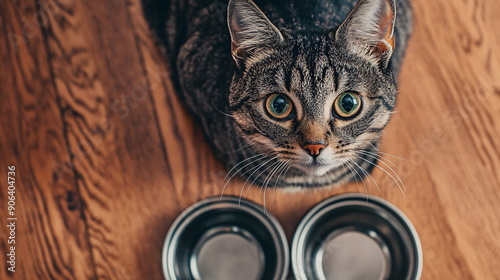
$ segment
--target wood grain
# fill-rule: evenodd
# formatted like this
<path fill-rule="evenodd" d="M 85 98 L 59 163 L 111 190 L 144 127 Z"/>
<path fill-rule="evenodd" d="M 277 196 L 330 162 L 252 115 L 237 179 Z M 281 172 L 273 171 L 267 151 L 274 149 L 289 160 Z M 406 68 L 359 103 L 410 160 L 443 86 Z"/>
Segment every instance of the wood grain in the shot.
<path fill-rule="evenodd" d="M 0 141 L 1 169 L 0 174 L 2 190 L 0 194 L 1 236 L 0 247 L 2 258 L 0 279 L 67 279 L 74 278 L 85 279 L 94 278 L 86 230 L 86 221 L 82 213 L 80 196 L 73 172 L 71 155 L 67 149 L 67 136 L 59 107 L 50 66 L 47 61 L 47 55 L 37 16 L 37 7 L 32 3 L 24 1 L 15 3 L 3 2 L 0 9 L 2 37 L 1 42 L 1 75 L 0 130 L 2 134 Z M 16 243 L 7 245 L 6 219 L 7 215 L 7 165 L 16 165 L 17 202 L 16 206 L 17 228 Z M 6 267 L 6 255 L 11 245 L 17 248 L 17 262 L 15 274 L 8 274 Z M 14 35 L 23 36 L 27 41 L 13 41 Z"/>
<path fill-rule="evenodd" d="M 162 279 L 160 256 L 163 239 L 171 223 L 182 210 L 200 199 L 221 194 L 226 171 L 206 144 L 201 132 L 175 95 L 163 53 L 156 47 L 143 16 L 139 0 L 81 1 L 68 0 L 12 1 L 0 0 L 0 133 L 0 243 L 1 279 Z M 243 190 L 244 196 L 266 206 L 281 222 L 289 239 L 300 219 L 311 206 L 325 198 L 344 192 L 367 192 L 385 199 L 399 207 L 413 222 L 420 236 L 424 252 L 424 270 L 422 279 L 500 279 L 500 207 L 500 142 L 500 60 L 499 3 L 492 1 L 439 1 L 421 0 L 414 2 L 416 25 L 399 82 L 400 90 L 397 110 L 384 134 L 381 150 L 399 158 L 384 154 L 387 165 L 381 165 L 390 175 L 378 168 L 364 183 L 310 190 L 268 190 L 264 201 L 263 192 L 254 187 Z M 17 165 L 17 273 L 6 272 L 7 234 L 4 228 L 7 200 L 7 165 Z M 228 185 L 223 194 L 239 195 L 245 181 L 235 177 Z M 391 177 L 392 169 L 397 173 L 405 187 L 404 195 Z"/>

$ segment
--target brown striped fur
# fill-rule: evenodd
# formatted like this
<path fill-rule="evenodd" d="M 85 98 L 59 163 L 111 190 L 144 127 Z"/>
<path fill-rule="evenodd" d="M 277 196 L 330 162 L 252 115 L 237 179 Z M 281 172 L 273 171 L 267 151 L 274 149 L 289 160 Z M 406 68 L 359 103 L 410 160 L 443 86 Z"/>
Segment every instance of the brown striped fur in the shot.
<path fill-rule="evenodd" d="M 397 92 L 395 75 L 398 71 L 411 30 L 411 9 L 407 0 L 390 1 L 386 0 L 338 1 L 267 1 L 231 0 L 228 5 L 218 1 L 171 1 L 166 6 L 165 15 L 154 18 L 152 14 L 149 19 L 158 37 L 164 45 L 171 61 L 175 80 L 182 98 L 201 125 L 209 142 L 219 157 L 228 167 L 253 182 L 261 185 L 294 186 L 310 187 L 336 184 L 364 178 L 373 167 L 377 158 L 376 154 L 381 132 L 388 122 L 396 101 Z M 336 97 L 347 91 L 360 93 L 363 100 L 361 114 L 350 120 L 343 120 L 332 113 L 333 103 Z M 276 121 L 265 113 L 264 102 L 271 93 L 285 94 L 291 99 L 294 107 L 294 118 L 284 121 Z M 311 156 L 304 145 L 320 143 L 325 145 L 318 156 Z"/>

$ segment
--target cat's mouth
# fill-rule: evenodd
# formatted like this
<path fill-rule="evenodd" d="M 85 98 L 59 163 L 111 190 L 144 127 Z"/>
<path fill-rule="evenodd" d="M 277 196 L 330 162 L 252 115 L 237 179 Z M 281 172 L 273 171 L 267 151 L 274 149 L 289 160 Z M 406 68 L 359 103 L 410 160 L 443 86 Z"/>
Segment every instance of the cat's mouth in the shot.
<path fill-rule="evenodd" d="M 325 166 L 329 166 L 330 164 L 324 162 L 316 161 L 318 160 L 313 160 L 312 162 L 301 164 L 304 165 L 306 167 L 311 168 L 315 168 Z"/>
<path fill-rule="evenodd" d="M 303 171 L 308 175 L 313 176 L 322 176 L 335 167 L 335 165 L 334 165 L 320 161 L 314 160 L 314 161 L 296 164 L 296 168 L 297 168 Z"/>
<path fill-rule="evenodd" d="M 344 161 L 340 159 L 334 159 L 327 160 L 323 158 L 319 157 L 320 158 L 309 158 L 301 162 L 297 162 L 295 165 L 296 168 L 304 172 L 310 176 L 322 176 L 330 171 L 343 165 Z"/>

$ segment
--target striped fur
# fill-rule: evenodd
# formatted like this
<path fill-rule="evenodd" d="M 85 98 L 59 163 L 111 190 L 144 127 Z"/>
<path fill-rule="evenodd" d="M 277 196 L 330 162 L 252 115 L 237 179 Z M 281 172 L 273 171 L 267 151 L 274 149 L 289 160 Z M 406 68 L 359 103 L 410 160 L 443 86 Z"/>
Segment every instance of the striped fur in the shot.
<path fill-rule="evenodd" d="M 399 70 L 411 29 L 411 9 L 408 0 L 361 0 L 358 4 L 354 1 L 321 0 L 305 1 L 267 1 L 231 0 L 229 4 L 219 1 L 171 1 L 166 3 L 144 0 L 144 9 L 148 20 L 159 40 L 165 48 L 172 65 L 172 74 L 181 98 L 197 119 L 216 154 L 227 166 L 255 183 L 262 185 L 311 187 L 337 184 L 363 179 L 376 163 L 376 153 L 381 133 L 388 122 L 396 101 L 397 92 L 395 75 Z M 285 122 L 274 121 L 265 114 L 263 104 L 268 94 L 277 92 L 288 95 L 296 108 L 296 118 Z M 363 100 L 362 110 L 358 117 L 348 121 L 336 118 L 331 111 L 336 97 L 346 91 L 360 92 Z M 306 142 L 324 141 L 327 145 L 315 161 L 302 147 Z"/>

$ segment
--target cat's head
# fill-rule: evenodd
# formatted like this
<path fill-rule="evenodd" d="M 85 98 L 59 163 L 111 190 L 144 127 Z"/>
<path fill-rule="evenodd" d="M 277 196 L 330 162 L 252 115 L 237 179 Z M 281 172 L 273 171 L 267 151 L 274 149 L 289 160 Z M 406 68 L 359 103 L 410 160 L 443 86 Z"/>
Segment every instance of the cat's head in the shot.
<path fill-rule="evenodd" d="M 340 26 L 324 33 L 312 32 L 292 32 L 288 30 L 279 30 L 251 0 L 231 0 L 228 7 L 228 25 L 230 30 L 232 55 L 237 67 L 231 86 L 229 99 L 231 112 L 243 135 L 252 147 L 270 158 L 275 156 L 282 162 L 288 161 L 296 168 L 311 176 L 322 176 L 352 160 L 358 163 L 359 151 L 374 151 L 381 131 L 388 123 L 396 98 L 396 86 L 390 67 L 390 59 L 395 45 L 394 37 L 395 9 L 394 2 L 386 0 L 362 0 L 358 3 Z"/>

